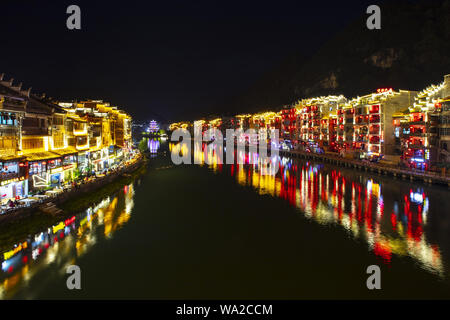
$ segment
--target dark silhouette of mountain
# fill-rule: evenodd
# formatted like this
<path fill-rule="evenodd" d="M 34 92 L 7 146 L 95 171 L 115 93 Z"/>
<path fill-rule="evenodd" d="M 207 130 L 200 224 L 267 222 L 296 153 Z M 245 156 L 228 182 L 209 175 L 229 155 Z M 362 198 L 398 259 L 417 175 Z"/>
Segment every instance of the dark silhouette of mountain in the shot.
<path fill-rule="evenodd" d="M 154 120 L 161 124 L 165 124 L 169 122 L 167 119 L 158 113 L 151 111 L 147 111 L 146 118 L 144 119 L 140 119 L 141 121 L 148 122 L 152 120 Z"/>
<path fill-rule="evenodd" d="M 435 1 L 431 0 L 421 1 L 405 1 L 381 3 L 381 30 L 369 30 L 366 26 L 366 19 L 370 16 L 365 14 L 350 24 L 322 47 L 315 55 L 307 59 L 297 54 L 292 55 L 276 68 L 266 74 L 248 90 L 226 102 L 229 112 L 255 112 L 278 108 L 302 98 L 334 94 L 343 94 L 349 98 L 374 92 L 378 88 L 390 87 L 397 89 L 421 90 L 431 84 L 440 83 L 444 75 L 450 73 L 450 0 Z"/>

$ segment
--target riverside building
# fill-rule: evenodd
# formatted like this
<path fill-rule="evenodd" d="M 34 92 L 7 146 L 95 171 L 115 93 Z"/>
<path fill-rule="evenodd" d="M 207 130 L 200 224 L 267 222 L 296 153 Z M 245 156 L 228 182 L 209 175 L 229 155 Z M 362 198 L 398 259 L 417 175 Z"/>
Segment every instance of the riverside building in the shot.
<path fill-rule="evenodd" d="M 450 165 L 450 75 L 445 75 L 443 83 L 431 86 L 420 92 L 407 90 L 395 90 L 391 88 L 382 88 L 372 93 L 349 100 L 343 96 L 329 96 L 303 99 L 278 111 L 271 111 L 255 114 L 243 114 L 234 116 L 228 121 L 233 129 L 254 129 L 259 135 L 259 139 L 264 139 L 270 130 L 279 130 L 280 148 L 301 149 L 312 152 L 334 152 L 360 159 L 382 159 L 391 164 L 403 164 L 415 169 L 427 170 L 434 165 Z M 200 123 L 203 132 L 213 126 L 223 130 L 225 126 L 215 126 L 216 123 L 223 123 L 219 117 L 211 120 L 204 119 L 195 123 Z M 180 127 L 180 123 L 170 126 L 175 129 Z"/>
<path fill-rule="evenodd" d="M 21 84 L 15 85 L 13 79 L 5 80 L 4 75 L 0 75 L 0 195 L 2 204 L 12 199 L 19 199 L 25 197 L 30 193 L 58 186 L 76 179 L 81 175 L 101 171 L 114 166 L 127 158 L 132 146 L 131 133 L 131 117 L 119 109 L 101 101 L 93 101 L 62 103 L 55 102 L 42 96 L 31 94 L 31 89 L 23 90 Z"/>
<path fill-rule="evenodd" d="M 412 168 L 427 169 L 431 166 L 446 163 L 450 163 L 450 154 L 449 150 L 450 142 L 450 75 L 446 75 L 443 82 L 438 85 L 432 85 L 419 93 L 412 104 L 402 113 L 398 115 L 396 121 L 398 130 L 395 134 L 400 138 L 400 142 L 404 164 Z"/>
<path fill-rule="evenodd" d="M 339 120 L 344 119 L 345 142 L 349 142 L 345 146 L 358 151 L 360 158 L 366 158 L 374 155 L 378 156 L 383 155 L 387 158 L 394 158 L 396 155 L 393 115 L 403 110 L 413 103 L 417 92 L 404 90 L 396 91 L 390 88 L 388 89 L 380 89 L 375 93 L 356 98 L 350 101 L 348 105 L 343 108 L 338 116 Z"/>

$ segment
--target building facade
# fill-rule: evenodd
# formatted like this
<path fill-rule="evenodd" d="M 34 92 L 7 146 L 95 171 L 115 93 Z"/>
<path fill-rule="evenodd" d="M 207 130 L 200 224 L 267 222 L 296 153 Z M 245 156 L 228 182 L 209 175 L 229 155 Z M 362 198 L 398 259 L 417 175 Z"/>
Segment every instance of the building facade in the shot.
<path fill-rule="evenodd" d="M 88 174 L 101 171 L 114 166 L 127 157 L 132 145 L 131 136 L 131 117 L 124 112 L 101 101 L 94 101 L 59 103 L 43 97 L 31 94 L 31 90 L 22 90 L 21 85 L 14 85 L 14 80 L 4 80 L 4 76 L 0 75 L 0 193 L 2 202 L 27 196 L 29 192 L 58 186 L 71 181 L 83 174 Z"/>
<path fill-rule="evenodd" d="M 392 163 L 402 163 L 412 168 L 426 170 L 435 165 L 450 164 L 450 75 L 445 75 L 443 83 L 431 86 L 421 92 L 383 88 L 369 94 L 349 100 L 343 96 L 327 96 L 300 100 L 290 106 L 284 106 L 278 111 L 271 111 L 255 114 L 240 114 L 227 121 L 233 129 L 255 130 L 260 140 L 267 138 L 270 130 L 278 130 L 281 144 L 290 148 L 303 148 L 313 152 L 334 152 L 342 154 L 349 154 L 358 159 L 383 159 Z M 203 132 L 216 123 L 225 123 L 219 118 L 211 121 L 203 119 L 200 126 Z M 216 127 L 222 130 L 225 126 Z"/>

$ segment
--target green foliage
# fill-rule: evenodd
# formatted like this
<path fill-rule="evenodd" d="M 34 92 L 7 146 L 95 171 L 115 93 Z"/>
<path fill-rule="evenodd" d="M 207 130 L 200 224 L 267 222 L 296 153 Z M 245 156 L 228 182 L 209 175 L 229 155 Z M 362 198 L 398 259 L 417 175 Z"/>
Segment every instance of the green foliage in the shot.
<path fill-rule="evenodd" d="M 74 170 L 73 174 L 73 178 L 74 180 L 78 180 L 81 174 L 80 170 L 78 169 L 80 168 L 78 168 Z"/>
<path fill-rule="evenodd" d="M 139 143 L 138 148 L 142 153 L 146 152 L 148 149 L 148 140 L 147 138 L 143 138 Z"/>
<path fill-rule="evenodd" d="M 144 165 L 128 176 L 123 176 L 118 178 L 110 183 L 107 184 L 98 190 L 94 192 L 88 192 L 76 198 L 63 203 L 60 207 L 64 212 L 77 213 L 106 197 L 122 187 L 134 181 L 136 177 L 142 174 L 146 171 L 146 166 Z"/>

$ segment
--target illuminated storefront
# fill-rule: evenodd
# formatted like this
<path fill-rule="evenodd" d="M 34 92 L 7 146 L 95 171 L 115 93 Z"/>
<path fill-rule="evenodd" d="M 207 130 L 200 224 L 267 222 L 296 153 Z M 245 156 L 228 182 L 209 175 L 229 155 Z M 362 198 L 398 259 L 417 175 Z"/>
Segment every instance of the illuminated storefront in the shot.
<path fill-rule="evenodd" d="M 47 175 L 47 161 L 32 161 L 34 162 L 29 162 L 29 178 L 31 185 L 32 188 L 39 188 L 46 187 L 48 178 Z"/>
<path fill-rule="evenodd" d="M 77 168 L 76 162 L 68 165 L 59 167 L 54 169 L 49 170 L 49 180 L 48 182 L 50 186 L 57 186 L 65 182 L 69 182 L 74 179 L 74 172 Z"/>
<path fill-rule="evenodd" d="M 29 180 L 32 188 L 41 188 L 58 186 L 62 183 L 72 181 L 75 177 L 75 171 L 77 168 L 77 155 L 68 155 L 63 157 L 38 161 L 31 161 L 28 163 L 29 169 Z"/>
<path fill-rule="evenodd" d="M 85 172 L 85 173 L 89 171 L 89 162 L 90 152 L 80 152 L 79 154 L 78 152 L 77 163 L 78 167 L 81 172 Z"/>
<path fill-rule="evenodd" d="M 9 180 L 5 180 L 0 183 L 0 193 L 2 205 L 11 199 L 19 199 L 24 197 L 28 195 L 28 181 L 23 177 L 19 178 L 14 178 Z"/>
<path fill-rule="evenodd" d="M 107 151 L 108 159 L 108 167 L 112 167 L 114 164 L 115 157 L 114 146 L 112 145 L 108 147 L 108 153 Z"/>
<path fill-rule="evenodd" d="M 1 202 L 3 203 L 11 199 L 18 199 L 23 197 L 28 194 L 28 184 L 26 180 L 27 170 L 27 163 L 23 161 L 5 161 L 0 163 L 0 190 Z"/>
<path fill-rule="evenodd" d="M 63 171 L 62 169 L 63 175 L 63 180 L 64 182 L 68 182 L 73 180 L 77 178 L 77 176 L 76 175 L 78 171 L 77 158 L 76 154 L 70 154 L 72 155 L 67 155 L 62 158 L 62 165 Z"/>
<path fill-rule="evenodd" d="M 96 172 L 97 172 L 101 171 L 104 167 L 104 154 L 103 150 L 99 150 L 95 151 L 92 151 L 91 153 L 90 160 L 92 164 L 92 170 Z"/>

